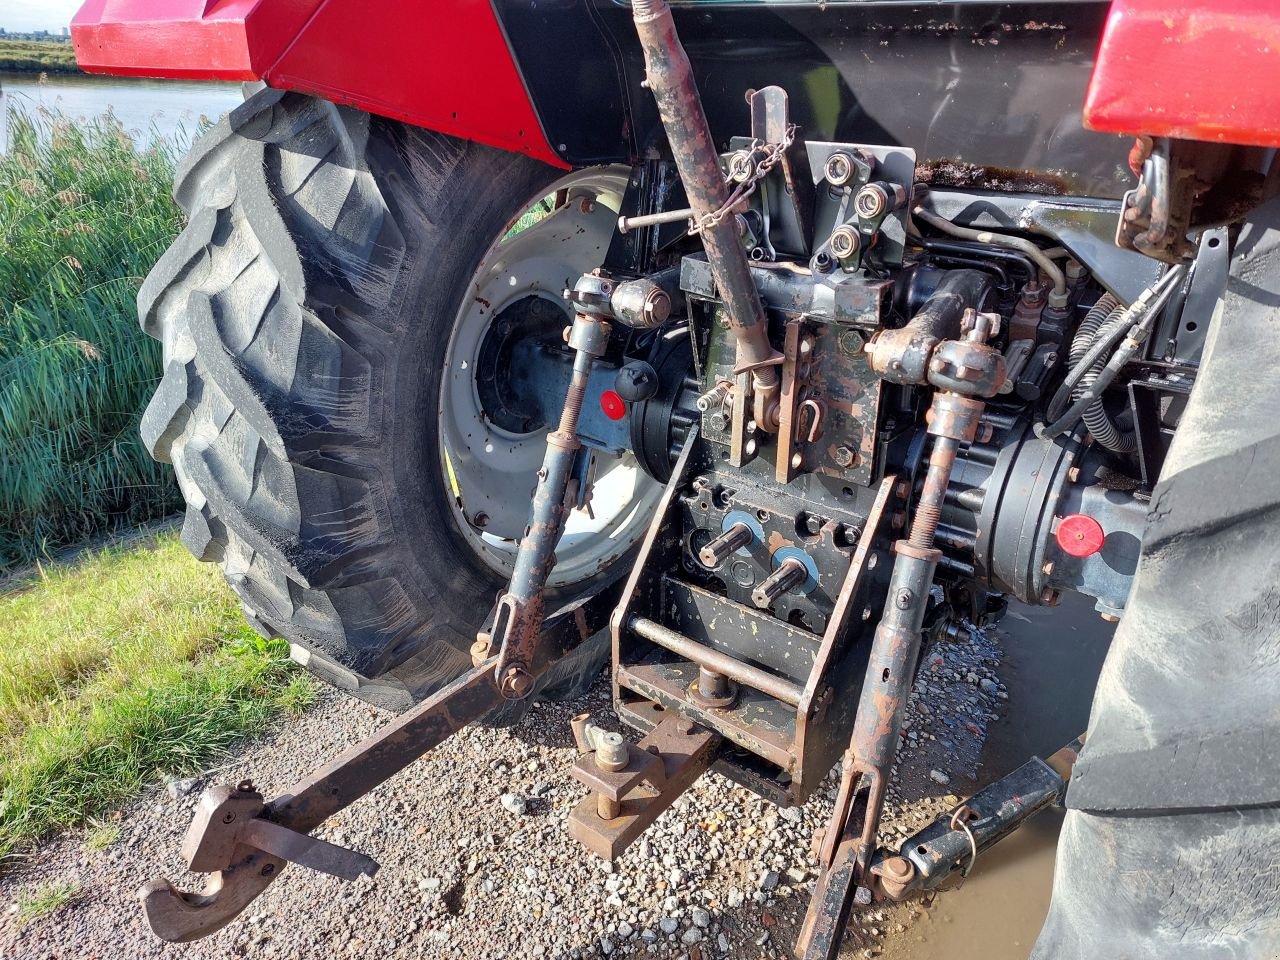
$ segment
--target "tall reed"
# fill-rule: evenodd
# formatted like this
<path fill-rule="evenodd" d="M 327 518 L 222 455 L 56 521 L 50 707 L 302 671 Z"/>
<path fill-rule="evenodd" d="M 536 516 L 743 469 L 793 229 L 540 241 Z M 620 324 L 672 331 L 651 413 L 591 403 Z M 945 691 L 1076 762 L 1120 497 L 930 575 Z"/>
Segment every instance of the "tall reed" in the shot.
<path fill-rule="evenodd" d="M 112 115 L 78 122 L 40 108 L 31 114 L 11 106 L 8 119 L 9 141 L 0 158 L 0 570 L 30 561 L 61 545 L 98 534 L 118 525 L 141 522 L 173 511 L 181 501 L 169 467 L 152 462 L 138 438 L 138 422 L 160 372 L 160 348 L 138 328 L 135 299 L 140 280 L 181 228 L 181 215 L 169 196 L 175 163 L 174 147 L 161 142 L 140 150 Z"/>

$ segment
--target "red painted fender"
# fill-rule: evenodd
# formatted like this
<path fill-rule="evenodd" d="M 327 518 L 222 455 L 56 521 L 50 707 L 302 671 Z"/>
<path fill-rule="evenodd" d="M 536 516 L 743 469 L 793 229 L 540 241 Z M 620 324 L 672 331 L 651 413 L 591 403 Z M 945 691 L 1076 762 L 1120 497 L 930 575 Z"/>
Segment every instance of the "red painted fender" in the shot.
<path fill-rule="evenodd" d="M 453 0 L 446 4 L 413 3 L 408 0 L 87 0 L 72 21 L 71 34 L 78 61 L 86 72 L 136 76 L 231 80 L 263 80 L 273 88 L 299 91 L 500 148 L 522 152 L 559 167 L 567 166 L 549 144 L 489 0 Z"/>
<path fill-rule="evenodd" d="M 1086 126 L 1100 131 L 1263 146 L 1280 146 L 1280 4 L 1272 0 L 1113 0 L 1083 110 Z"/>

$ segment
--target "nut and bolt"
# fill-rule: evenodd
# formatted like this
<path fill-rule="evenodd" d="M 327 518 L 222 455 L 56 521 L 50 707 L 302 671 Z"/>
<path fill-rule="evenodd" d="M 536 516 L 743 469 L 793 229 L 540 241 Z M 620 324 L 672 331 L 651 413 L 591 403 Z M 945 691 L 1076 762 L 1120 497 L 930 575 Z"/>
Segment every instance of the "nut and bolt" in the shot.
<path fill-rule="evenodd" d="M 856 459 L 856 454 L 852 449 L 844 445 L 840 445 L 833 451 L 832 458 L 837 465 L 843 468 L 847 468 L 853 465 Z"/>
<path fill-rule="evenodd" d="M 625 738 L 619 733 L 590 728 L 593 735 L 597 765 L 608 772 L 618 772 L 625 768 L 629 761 L 629 749 Z"/>
<path fill-rule="evenodd" d="M 1042 566 L 1042 573 L 1046 576 L 1051 575 L 1055 566 L 1054 561 L 1048 559 Z"/>
<path fill-rule="evenodd" d="M 519 666 L 511 666 L 505 671 L 500 683 L 500 691 L 506 699 L 522 699 L 528 696 L 533 686 L 533 676 Z"/>

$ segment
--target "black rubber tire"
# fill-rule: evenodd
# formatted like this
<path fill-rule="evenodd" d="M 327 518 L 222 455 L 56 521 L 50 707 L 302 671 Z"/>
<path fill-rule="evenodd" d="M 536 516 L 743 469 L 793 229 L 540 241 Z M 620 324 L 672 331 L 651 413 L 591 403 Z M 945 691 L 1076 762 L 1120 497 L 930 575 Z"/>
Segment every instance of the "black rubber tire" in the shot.
<path fill-rule="evenodd" d="M 1087 739 L 1066 797 L 1068 809 L 1060 841 L 1049 915 L 1032 956 L 1038 960 L 1081 960 L 1098 957 L 1122 960 L 1274 960 L 1280 956 L 1280 633 L 1280 279 L 1280 200 L 1256 212 L 1239 236 L 1223 306 L 1209 333 L 1206 356 L 1152 501 L 1133 593 L 1106 660 L 1093 704 Z"/>
<path fill-rule="evenodd" d="M 190 223 L 146 279 L 138 299 L 142 329 L 164 343 L 164 377 L 142 420 L 142 436 L 155 459 L 172 463 L 188 504 L 181 538 L 199 559 L 219 563 L 258 630 L 287 638 L 310 670 L 373 703 L 402 710 L 470 667 L 468 649 L 502 582 L 466 545 L 450 513 L 437 439 L 440 378 L 449 331 L 480 260 L 530 198 L 557 178 L 557 171 L 530 158 L 469 143 L 311 98 L 264 88 L 199 139 L 179 168 L 174 194 Z M 559 665 L 541 687 L 567 693 L 588 683 L 602 662 L 599 642 Z"/>

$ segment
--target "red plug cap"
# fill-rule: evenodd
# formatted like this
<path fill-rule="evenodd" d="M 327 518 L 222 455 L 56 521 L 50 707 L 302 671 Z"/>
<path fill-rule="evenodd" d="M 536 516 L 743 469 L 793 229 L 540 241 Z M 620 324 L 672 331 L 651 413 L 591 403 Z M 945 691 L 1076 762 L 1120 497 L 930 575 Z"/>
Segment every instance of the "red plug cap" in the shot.
<path fill-rule="evenodd" d="M 1106 535 L 1098 521 L 1090 516 L 1083 514 L 1073 514 L 1062 518 L 1056 530 L 1057 543 L 1064 552 L 1073 557 L 1082 558 L 1088 557 L 1100 551 L 1104 544 Z"/>
<path fill-rule="evenodd" d="M 603 412 L 610 419 L 616 421 L 622 419 L 626 414 L 626 407 L 625 402 L 619 394 L 612 390 L 605 390 L 601 395 L 600 403 Z"/>

